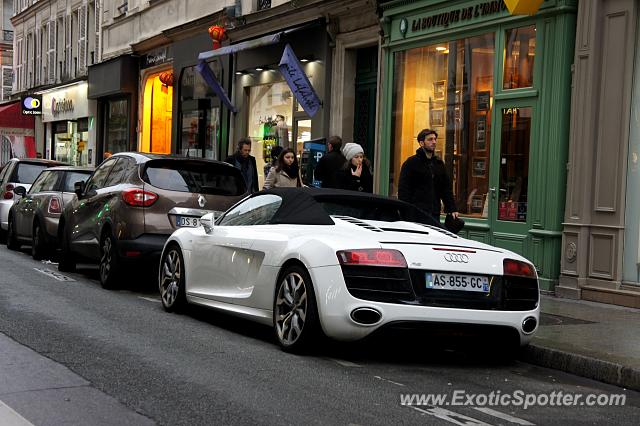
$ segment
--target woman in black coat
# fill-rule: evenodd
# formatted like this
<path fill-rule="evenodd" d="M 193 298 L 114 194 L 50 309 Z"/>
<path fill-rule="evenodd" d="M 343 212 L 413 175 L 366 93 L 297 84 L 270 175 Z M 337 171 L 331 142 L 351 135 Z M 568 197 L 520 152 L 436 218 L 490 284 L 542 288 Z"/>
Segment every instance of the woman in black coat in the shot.
<path fill-rule="evenodd" d="M 339 171 L 336 180 L 340 188 L 355 191 L 373 193 L 373 177 L 370 170 L 369 162 L 364 157 L 364 152 L 361 146 L 355 143 L 348 143 L 343 147 L 342 151 L 347 161 L 344 168 Z"/>

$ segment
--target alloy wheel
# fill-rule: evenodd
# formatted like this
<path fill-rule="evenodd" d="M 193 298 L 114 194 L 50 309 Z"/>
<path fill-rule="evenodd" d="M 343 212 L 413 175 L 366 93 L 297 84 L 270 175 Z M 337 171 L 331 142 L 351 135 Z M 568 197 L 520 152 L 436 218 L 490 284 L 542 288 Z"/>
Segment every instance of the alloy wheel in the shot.
<path fill-rule="evenodd" d="M 160 287 L 161 297 L 165 307 L 172 307 L 175 303 L 178 297 L 181 285 L 182 265 L 179 253 L 174 249 L 172 249 L 164 256 L 161 267 Z"/>
<path fill-rule="evenodd" d="M 283 344 L 287 346 L 294 344 L 302 334 L 304 328 L 307 315 L 308 301 L 306 285 L 302 276 L 296 272 L 291 272 L 284 277 L 279 288 L 275 305 L 276 329 L 278 337 Z"/>

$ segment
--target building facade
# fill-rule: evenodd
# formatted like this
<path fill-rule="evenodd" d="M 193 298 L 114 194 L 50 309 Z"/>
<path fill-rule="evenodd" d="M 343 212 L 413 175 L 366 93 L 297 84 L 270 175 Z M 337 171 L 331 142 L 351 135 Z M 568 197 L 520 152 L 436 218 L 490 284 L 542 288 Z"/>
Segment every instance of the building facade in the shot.
<path fill-rule="evenodd" d="M 0 102 L 9 101 L 12 89 L 13 69 L 13 38 L 14 34 L 11 22 L 11 18 L 13 14 L 13 0 L 3 0 L 0 6 L 0 15 L 2 18 L 0 32 L 0 71 L 2 80 L 0 87 Z"/>
<path fill-rule="evenodd" d="M 634 0 L 595 0 L 579 2 L 573 78 L 571 125 L 567 170 L 567 193 L 562 242 L 561 275 L 556 291 L 560 296 L 640 307 L 640 196 L 638 190 L 640 186 L 639 158 L 640 152 L 640 66 L 638 52 L 640 34 L 637 28 L 638 2 Z"/>

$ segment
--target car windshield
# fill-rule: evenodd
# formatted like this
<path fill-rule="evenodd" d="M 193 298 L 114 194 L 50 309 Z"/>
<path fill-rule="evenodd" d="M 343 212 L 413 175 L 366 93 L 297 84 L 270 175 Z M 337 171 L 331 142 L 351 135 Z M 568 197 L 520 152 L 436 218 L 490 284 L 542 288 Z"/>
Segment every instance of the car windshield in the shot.
<path fill-rule="evenodd" d="M 153 160 L 147 163 L 143 178 L 146 182 L 158 188 L 173 191 L 232 196 L 243 195 L 246 191 L 246 187 L 242 176 L 238 170 L 223 164 L 201 161 Z"/>
<path fill-rule="evenodd" d="M 91 174 L 91 171 L 71 171 L 66 173 L 63 191 L 66 192 L 75 192 L 74 184 L 80 181 L 85 182 Z"/>
<path fill-rule="evenodd" d="M 19 163 L 17 167 L 15 183 L 32 184 L 40 173 L 48 167 L 43 164 Z"/>

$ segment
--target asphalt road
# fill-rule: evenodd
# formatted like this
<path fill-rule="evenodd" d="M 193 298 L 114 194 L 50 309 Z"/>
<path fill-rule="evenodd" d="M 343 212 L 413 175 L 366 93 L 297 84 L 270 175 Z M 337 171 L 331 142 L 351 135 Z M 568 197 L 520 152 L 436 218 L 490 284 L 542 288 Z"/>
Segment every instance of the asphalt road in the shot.
<path fill-rule="evenodd" d="M 46 392 L 7 391 L 2 382 L 3 363 L 0 358 L 0 417 L 7 406 L 32 424 L 58 424 L 69 421 L 69 411 L 95 407 L 94 424 L 292 424 L 373 425 L 382 424 L 501 425 L 558 424 L 636 424 L 640 414 L 640 394 L 551 370 L 509 360 L 499 360 L 485 347 L 451 350 L 420 334 L 407 339 L 380 338 L 356 344 L 325 344 L 311 355 L 299 356 L 283 353 L 273 341 L 270 328 L 196 307 L 184 315 L 164 313 L 153 280 L 137 274 L 124 279 L 122 291 L 101 290 L 94 268 L 67 275 L 74 281 L 60 281 L 46 271 L 57 272 L 56 265 L 33 261 L 26 253 L 8 251 L 4 246 L 0 248 L 0 338 L 0 353 L 25 353 L 13 356 L 38 358 L 44 375 L 59 367 L 74 377 L 64 391 L 78 391 L 63 400 L 81 399 L 83 404 L 52 403 Z M 490 406 L 483 402 L 491 393 L 535 398 L 542 402 L 559 390 L 565 394 L 625 394 L 625 406 L 550 406 Z M 472 405 L 401 405 L 402 394 L 445 394 L 448 402 L 455 396 Z M 13 382 L 27 376 L 28 363 L 4 362 L 5 374 Z M 43 403 L 48 407 L 46 417 L 42 412 Z"/>

